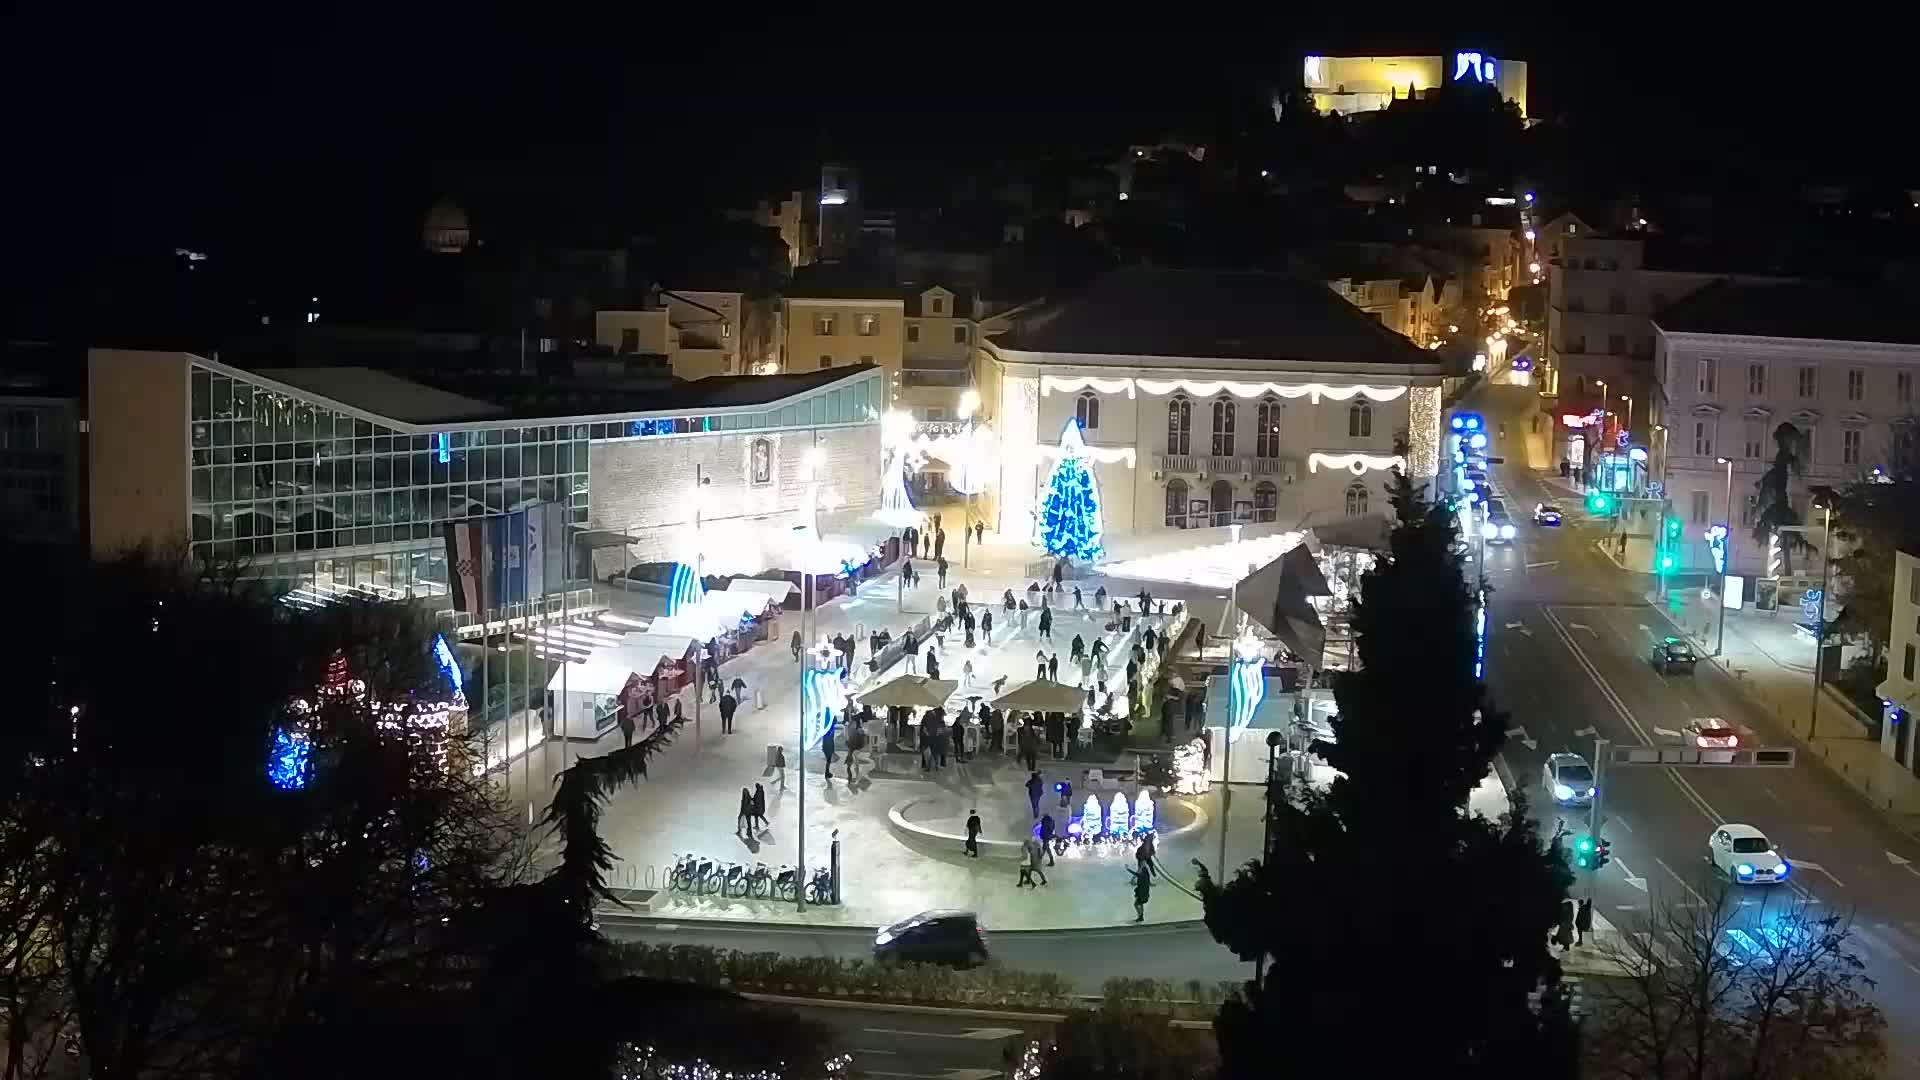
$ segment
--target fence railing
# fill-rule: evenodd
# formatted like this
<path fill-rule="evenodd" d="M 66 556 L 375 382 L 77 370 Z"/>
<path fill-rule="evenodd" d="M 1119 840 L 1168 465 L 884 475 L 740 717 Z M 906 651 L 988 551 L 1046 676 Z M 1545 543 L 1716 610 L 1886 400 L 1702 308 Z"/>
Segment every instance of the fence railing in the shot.
<path fill-rule="evenodd" d="M 442 609 L 436 614 L 461 635 L 490 633 L 569 612 L 592 610 L 607 606 L 598 600 L 594 588 L 581 588 L 554 593 L 527 601 L 488 609 L 483 619 L 459 609 Z"/>

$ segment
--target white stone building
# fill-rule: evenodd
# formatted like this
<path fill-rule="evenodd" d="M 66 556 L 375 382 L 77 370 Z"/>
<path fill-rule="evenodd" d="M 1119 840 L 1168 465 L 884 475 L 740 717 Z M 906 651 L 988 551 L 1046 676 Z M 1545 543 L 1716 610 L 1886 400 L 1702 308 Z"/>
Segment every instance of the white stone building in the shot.
<path fill-rule="evenodd" d="M 1885 755 L 1920 778 L 1920 736 L 1916 736 L 1916 715 L 1920 713 L 1920 557 L 1904 551 L 1896 554 L 1886 679 L 1876 689 L 1884 703 L 1881 745 Z"/>
<path fill-rule="evenodd" d="M 1071 299 L 1032 315 L 985 347 L 980 384 L 1002 442 L 997 529 L 1010 536 L 1031 536 L 1034 510 L 1065 425 L 1078 421 L 1095 458 L 1107 532 L 1122 533 L 1270 522 L 1287 527 L 1386 513 L 1386 471 L 1400 462 L 1395 439 L 1405 436 L 1414 475 L 1428 479 L 1437 472 L 1442 366 L 1435 358 L 1342 300 L 1319 281 L 1260 272 L 1127 269 L 1111 273 Z"/>
<path fill-rule="evenodd" d="M 1652 432 L 1650 474 L 1661 479 L 1688 540 L 1680 570 L 1697 570 L 1711 566 L 1703 531 L 1712 523 L 1729 523 L 1728 488 L 1731 484 L 1733 549 L 1728 572 L 1745 575 L 1767 574 L 1767 552 L 1751 535 L 1756 484 L 1776 455 L 1774 434 L 1782 423 L 1790 423 L 1804 436 L 1805 468 L 1790 479 L 1790 497 L 1803 522 L 1808 521 L 1809 485 L 1842 485 L 1878 466 L 1893 426 L 1913 421 L 1920 370 L 1920 309 L 1913 297 L 1889 291 L 1799 283 L 1769 284 L 1727 281 L 1699 291 L 1656 317 L 1655 370 L 1660 392 L 1660 426 Z"/>

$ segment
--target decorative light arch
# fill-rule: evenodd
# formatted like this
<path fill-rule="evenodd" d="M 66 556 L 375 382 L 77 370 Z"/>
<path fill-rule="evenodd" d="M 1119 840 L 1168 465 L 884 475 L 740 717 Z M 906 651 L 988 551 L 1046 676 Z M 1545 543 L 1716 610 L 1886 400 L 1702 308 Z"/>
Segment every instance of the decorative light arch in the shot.
<path fill-rule="evenodd" d="M 1125 393 L 1132 399 L 1138 390 L 1158 397 L 1181 391 L 1197 398 L 1208 398 L 1224 392 L 1243 399 L 1253 399 L 1269 393 L 1286 398 L 1308 397 L 1316 404 L 1321 397 L 1345 401 L 1358 394 L 1376 402 L 1397 400 L 1409 393 L 1407 386 L 1334 385 L 1320 382 L 1286 385 L 1269 382 L 1242 382 L 1226 380 L 1201 381 L 1184 379 L 1162 380 L 1145 379 L 1043 376 L 1040 381 L 1041 393 L 1044 397 L 1053 391 L 1076 392 L 1089 387 L 1103 393 Z"/>
<path fill-rule="evenodd" d="M 1332 469 L 1345 469 L 1358 477 L 1370 471 L 1381 471 L 1391 469 L 1405 469 L 1407 460 L 1401 455 L 1372 455 L 1360 453 L 1334 454 L 1315 452 L 1308 455 L 1309 472 L 1316 472 L 1323 466 Z"/>

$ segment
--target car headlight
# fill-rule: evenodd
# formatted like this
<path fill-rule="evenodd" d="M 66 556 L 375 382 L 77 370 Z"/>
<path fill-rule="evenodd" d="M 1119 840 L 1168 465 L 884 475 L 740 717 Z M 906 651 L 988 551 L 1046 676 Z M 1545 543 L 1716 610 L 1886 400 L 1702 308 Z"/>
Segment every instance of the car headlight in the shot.
<path fill-rule="evenodd" d="M 894 935 L 889 931 L 883 930 L 878 932 L 875 938 L 875 947 L 883 946 L 889 943 L 894 939 Z"/>
<path fill-rule="evenodd" d="M 1755 869 L 1751 864 L 1743 863 L 1736 866 L 1736 872 L 1739 877 L 1751 877 L 1755 873 Z"/>
<path fill-rule="evenodd" d="M 1499 528 L 1491 522 L 1483 524 L 1481 531 L 1483 538 L 1488 539 L 1495 539 L 1499 534 Z"/>
<path fill-rule="evenodd" d="M 1783 877 L 1789 873 L 1789 865 L 1786 860 L 1781 859 L 1775 871 L 1776 876 Z"/>
<path fill-rule="evenodd" d="M 1499 533 L 1501 538 L 1506 539 L 1512 539 L 1517 535 L 1517 531 L 1516 527 L 1510 524 L 1500 526 Z"/>
<path fill-rule="evenodd" d="M 1569 786 L 1561 783 L 1556 783 L 1553 788 L 1555 798 L 1563 801 L 1572 799 L 1574 795 L 1573 789 Z"/>

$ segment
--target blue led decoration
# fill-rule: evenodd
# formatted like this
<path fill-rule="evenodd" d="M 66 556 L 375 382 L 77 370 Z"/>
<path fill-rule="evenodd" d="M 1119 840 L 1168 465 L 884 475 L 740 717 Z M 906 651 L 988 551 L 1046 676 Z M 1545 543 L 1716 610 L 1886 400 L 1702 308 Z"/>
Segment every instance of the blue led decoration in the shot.
<path fill-rule="evenodd" d="M 1229 691 L 1229 738 L 1247 727 L 1264 698 L 1266 687 L 1264 669 L 1265 658 L 1257 639 L 1248 629 L 1234 643 L 1228 687 Z"/>
<path fill-rule="evenodd" d="M 440 432 L 433 435 L 438 463 L 450 463 L 450 435 L 445 432 Z"/>
<path fill-rule="evenodd" d="M 1706 529 L 1706 537 L 1717 573 L 1723 575 L 1726 571 L 1727 557 L 1728 527 L 1723 524 L 1715 524 Z"/>
<path fill-rule="evenodd" d="M 1095 562 L 1104 556 L 1102 515 L 1096 482 L 1090 467 L 1078 419 L 1067 421 L 1062 434 L 1058 459 L 1049 478 L 1045 499 L 1036 518 L 1034 543 L 1049 554 L 1084 563 Z"/>
<path fill-rule="evenodd" d="M 667 613 L 669 617 L 678 612 L 681 608 L 699 603 L 704 597 L 705 593 L 703 581 L 692 566 L 682 563 L 675 563 L 668 598 Z"/>
<path fill-rule="evenodd" d="M 1487 622 L 1487 613 L 1485 605 L 1485 592 L 1483 588 L 1479 594 L 1478 605 L 1476 611 L 1476 660 L 1474 670 L 1476 679 L 1483 678 Z"/>
<path fill-rule="evenodd" d="M 464 677 L 461 669 L 449 646 L 442 635 L 436 635 L 432 644 L 432 654 L 438 666 L 457 697 L 464 697 Z"/>
<path fill-rule="evenodd" d="M 804 748 L 813 749 L 833 731 L 836 713 L 844 709 L 847 701 L 837 653 L 823 641 L 821 645 L 807 654 L 807 664 L 802 681 L 802 736 Z"/>
<path fill-rule="evenodd" d="M 267 777 L 274 786 L 283 790 L 297 790 L 305 787 L 310 778 L 311 743 L 305 732 L 283 727 L 275 731 L 267 762 Z"/>

